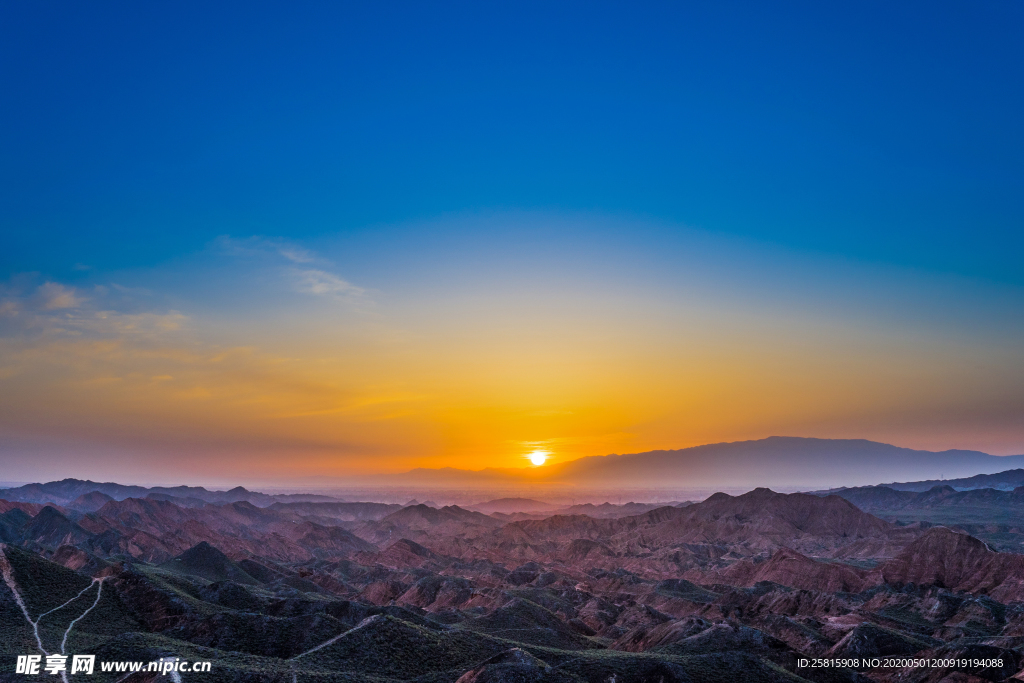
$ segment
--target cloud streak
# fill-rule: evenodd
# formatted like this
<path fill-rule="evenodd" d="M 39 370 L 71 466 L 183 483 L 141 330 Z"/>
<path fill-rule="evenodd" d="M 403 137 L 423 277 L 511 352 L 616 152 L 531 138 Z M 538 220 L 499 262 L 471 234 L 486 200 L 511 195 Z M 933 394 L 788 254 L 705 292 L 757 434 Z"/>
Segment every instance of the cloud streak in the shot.
<path fill-rule="evenodd" d="M 219 249 L 232 256 L 265 259 L 269 259 L 283 278 L 290 282 L 294 292 L 337 301 L 356 306 L 364 306 L 372 303 L 366 289 L 354 284 L 333 270 L 331 262 L 308 249 L 285 240 L 256 237 L 242 239 L 222 236 L 215 242 Z"/>
<path fill-rule="evenodd" d="M 366 290 L 351 283 L 331 273 L 321 270 L 309 269 L 292 271 L 298 291 L 320 297 L 332 297 L 351 302 L 366 301 Z"/>
<path fill-rule="evenodd" d="M 74 289 L 54 282 L 46 282 L 37 289 L 37 296 L 42 300 L 42 307 L 46 310 L 69 309 L 78 307 L 86 300 L 82 297 L 77 296 Z"/>

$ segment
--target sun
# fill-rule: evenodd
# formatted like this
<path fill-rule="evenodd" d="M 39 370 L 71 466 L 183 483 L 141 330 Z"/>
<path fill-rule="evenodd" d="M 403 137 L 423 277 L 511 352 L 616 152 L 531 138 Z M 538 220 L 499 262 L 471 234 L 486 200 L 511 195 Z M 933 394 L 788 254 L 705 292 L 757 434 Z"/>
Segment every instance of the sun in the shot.
<path fill-rule="evenodd" d="M 531 452 L 527 457 L 534 466 L 540 466 L 544 465 L 549 456 L 548 452 L 540 450 Z"/>

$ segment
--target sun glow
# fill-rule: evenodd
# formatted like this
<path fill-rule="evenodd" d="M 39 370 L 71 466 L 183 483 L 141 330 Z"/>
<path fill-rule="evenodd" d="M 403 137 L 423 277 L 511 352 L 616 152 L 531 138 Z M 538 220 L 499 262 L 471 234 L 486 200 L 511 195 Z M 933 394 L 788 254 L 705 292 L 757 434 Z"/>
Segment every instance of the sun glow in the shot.
<path fill-rule="evenodd" d="M 547 451 L 538 450 L 530 453 L 527 457 L 534 466 L 543 466 L 550 455 Z"/>

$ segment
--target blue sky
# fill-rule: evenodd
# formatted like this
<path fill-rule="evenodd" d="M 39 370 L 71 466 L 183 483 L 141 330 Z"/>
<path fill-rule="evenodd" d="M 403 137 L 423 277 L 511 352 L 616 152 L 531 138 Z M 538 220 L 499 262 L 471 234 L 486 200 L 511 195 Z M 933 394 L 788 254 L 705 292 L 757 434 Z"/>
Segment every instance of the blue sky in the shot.
<path fill-rule="evenodd" d="M 152 264 L 200 249 L 217 236 L 259 234 L 304 239 L 473 210 L 516 209 L 642 216 L 806 250 L 1021 284 L 1024 272 L 1016 263 L 1024 232 L 1024 89 L 1024 7 L 1010 2 L 848 3 L 245 3 L 105 4 L 102 8 L 42 2 L 5 3 L 0 24 L 0 169 L 4 270 L 73 278 L 75 264 L 107 269 Z"/>
<path fill-rule="evenodd" d="M 19 456 L 19 479 L 86 475 L 170 483 L 185 462 L 201 481 L 238 482 L 240 461 L 255 483 L 285 476 L 315 476 L 427 466 L 518 466 L 530 450 L 548 449 L 553 460 L 778 435 L 874 439 L 911 447 L 1024 453 L 1024 267 L 1024 4 L 1008 2 L 672 3 L 110 3 L 92 7 L 39 1 L 0 5 L 0 456 Z"/>

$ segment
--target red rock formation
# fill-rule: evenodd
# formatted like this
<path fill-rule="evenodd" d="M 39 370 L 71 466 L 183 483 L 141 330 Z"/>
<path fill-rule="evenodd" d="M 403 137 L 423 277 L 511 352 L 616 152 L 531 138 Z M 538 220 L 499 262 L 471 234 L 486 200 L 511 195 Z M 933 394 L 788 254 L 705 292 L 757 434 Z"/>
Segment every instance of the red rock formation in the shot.
<path fill-rule="evenodd" d="M 727 569 L 710 577 L 714 583 L 721 583 L 738 586 L 752 586 L 761 581 L 768 581 L 794 588 L 824 592 L 858 592 L 867 586 L 867 573 L 862 570 L 839 563 L 829 563 L 816 561 L 788 548 L 782 548 L 774 553 L 769 560 L 756 564 L 749 561 L 738 562 Z"/>
<path fill-rule="evenodd" d="M 954 531 L 945 527 L 934 527 L 926 531 L 895 558 L 885 563 L 879 570 L 880 578 L 889 584 L 900 585 L 909 583 L 932 584 L 951 589 L 989 595 L 1002 602 L 1024 599 L 1024 556 L 993 551 L 983 542 L 967 534 Z"/>
<path fill-rule="evenodd" d="M 378 564 L 393 569 L 401 569 L 420 568 L 428 566 L 439 566 L 445 564 L 445 559 L 432 551 L 411 540 L 402 538 L 393 543 L 383 551 L 378 553 L 368 552 L 360 553 L 355 556 L 356 560 L 363 564 L 370 565 Z"/>
<path fill-rule="evenodd" d="M 24 503 L 25 502 L 9 501 L 0 499 L 0 515 L 13 509 L 19 509 L 31 516 L 37 515 L 47 504 Z M 63 509 L 53 504 L 49 504 L 57 509 L 63 511 Z"/>

